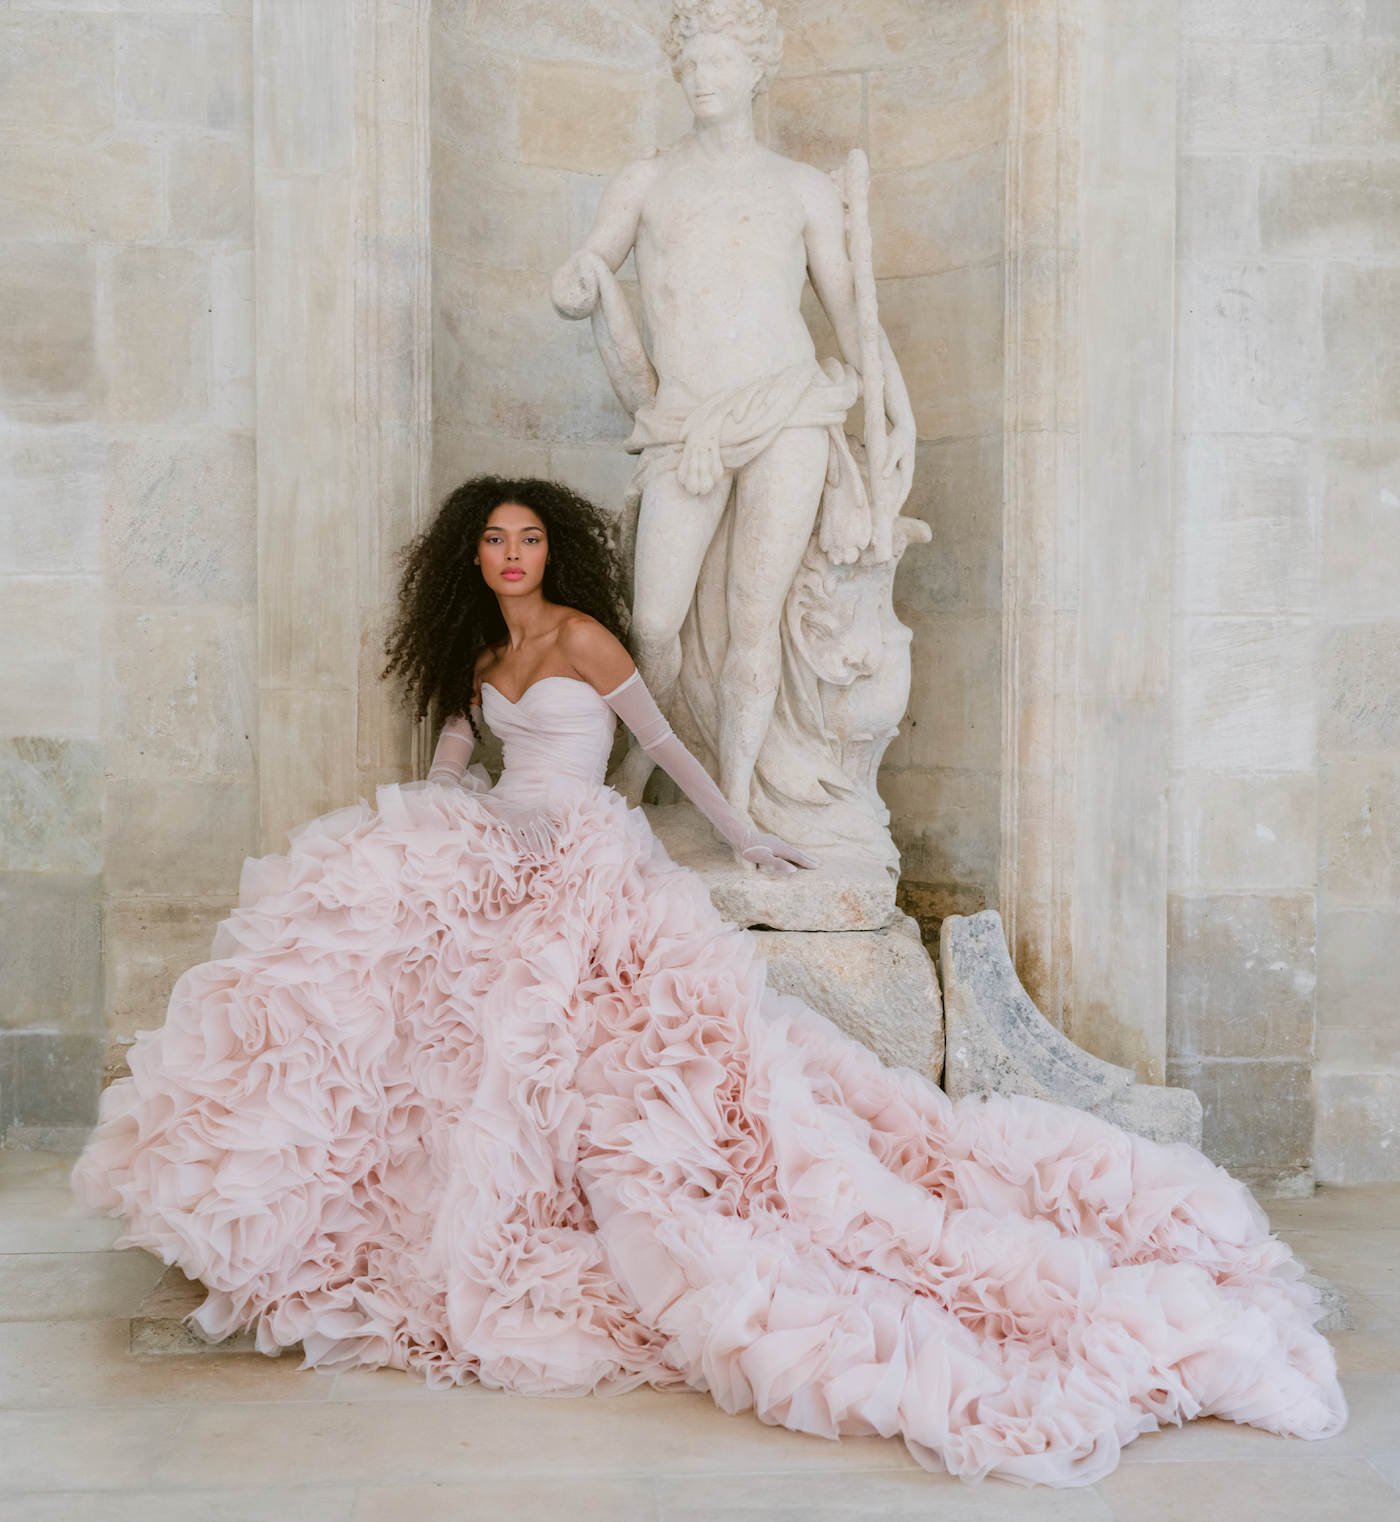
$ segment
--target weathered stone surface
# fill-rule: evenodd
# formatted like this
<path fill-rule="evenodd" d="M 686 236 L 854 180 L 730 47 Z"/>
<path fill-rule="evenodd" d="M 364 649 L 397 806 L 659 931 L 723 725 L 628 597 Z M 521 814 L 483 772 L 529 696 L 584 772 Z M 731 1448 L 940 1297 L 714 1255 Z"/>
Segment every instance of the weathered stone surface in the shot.
<path fill-rule="evenodd" d="M 17 871 L 0 873 L 0 1026 L 14 1031 L 85 1032 L 97 1027 L 101 980 L 101 948 L 96 875 Z"/>
<path fill-rule="evenodd" d="M 1329 908 L 1320 919 L 1318 947 L 1318 1005 L 1321 1022 L 1359 1026 L 1394 1026 L 1397 1021 L 1396 947 L 1400 945 L 1400 907 L 1392 903 L 1379 906 Z"/>
<path fill-rule="evenodd" d="M 102 391 L 94 354 L 95 261 L 91 249 L 76 244 L 40 245 L 17 243 L 0 245 L 0 402 L 9 418 L 38 423 L 69 422 L 94 416 Z"/>
<path fill-rule="evenodd" d="M 1324 761 L 1321 768 L 1322 832 L 1319 888 L 1325 893 L 1328 909 L 1393 905 L 1400 902 L 1400 755 L 1393 752 Z"/>
<path fill-rule="evenodd" d="M 101 746 L 91 739 L 70 740 L 44 737 L 0 738 L 0 872 L 29 872 L 95 874 L 101 867 L 101 810 L 104 761 Z"/>
<path fill-rule="evenodd" d="M 615 170 L 645 146 L 640 139 L 641 76 L 609 70 L 530 60 L 521 70 L 519 108 L 521 154 L 527 164 L 594 173 Z"/>
<path fill-rule="evenodd" d="M 968 918 L 950 915 L 942 924 L 940 961 L 945 1002 L 946 1044 L 944 1087 L 952 1098 L 985 1091 L 1028 1095 L 1085 1110 L 1125 1129 L 1160 1142 L 1201 1143 L 1201 1110 L 1194 1094 L 1185 1090 L 1135 1084 L 1130 1070 L 1105 1063 L 1076 1047 L 1047 1022 L 1025 994 L 1010 961 L 999 914 L 989 910 Z"/>
<path fill-rule="evenodd" d="M 92 423 L 61 427 L 17 424 L 0 429 L 0 475 L 6 486 L 0 497 L 0 564 L 15 574 L 91 574 L 98 570 L 100 529 L 104 510 L 103 471 L 105 447 L 98 427 Z"/>
<path fill-rule="evenodd" d="M 1376 346 L 1375 335 L 1392 327 L 1400 310 L 1400 272 L 1388 264 L 1370 268 L 1328 263 L 1322 301 L 1321 325 L 1327 374 L 1323 410 L 1324 420 L 1340 430 L 1359 431 L 1365 428 L 1378 432 L 1393 429 L 1400 420 L 1400 359 L 1386 346 Z"/>
<path fill-rule="evenodd" d="M 1313 1074 L 1313 1089 L 1317 1108 L 1314 1165 L 1318 1179 L 1340 1185 L 1400 1180 L 1400 1070 L 1368 1070 L 1320 1064 Z"/>
<path fill-rule="evenodd" d="M 116 65 L 118 120 L 169 123 L 223 130 L 249 129 L 252 110 L 252 62 L 251 29 L 247 23 L 207 18 L 139 18 L 124 23 L 120 29 Z"/>
<path fill-rule="evenodd" d="M 237 249 L 212 256 L 210 265 L 211 345 L 211 407 L 213 420 L 223 428 L 249 431 L 255 426 L 254 265 L 252 249 Z"/>
<path fill-rule="evenodd" d="M 7 15 L 0 25 L 0 115 L 9 120 L 102 126 L 114 120 L 114 31 L 109 19 L 71 13 L 54 15 Z"/>
<path fill-rule="evenodd" d="M 1328 615 L 1349 620 L 1358 617 L 1400 619 L 1400 442 L 1382 437 L 1358 440 L 1337 439 L 1326 442 L 1326 464 L 1321 527 L 1321 606 Z"/>
<path fill-rule="evenodd" d="M 132 1354 L 153 1355 L 174 1355 L 243 1353 L 256 1351 L 256 1333 L 251 1330 L 240 1331 L 218 1342 L 208 1342 L 187 1319 L 202 1305 L 208 1293 L 204 1283 L 189 1279 L 178 1267 L 170 1266 L 147 1296 L 130 1322 L 129 1347 Z M 288 1351 L 301 1352 L 298 1345 Z"/>
<path fill-rule="evenodd" d="M 14 577 L 0 581 L 0 646 L 5 652 L 5 680 L 0 683 L 0 735 L 29 736 L 97 737 L 101 717 L 100 610 L 97 579 L 89 576 Z"/>
<path fill-rule="evenodd" d="M 909 770 L 887 767 L 880 774 L 880 792 L 890 810 L 892 835 L 901 854 L 903 873 L 914 880 L 974 884 L 996 883 L 999 841 L 997 812 L 1000 778 L 998 772 Z"/>
<path fill-rule="evenodd" d="M 949 47 L 922 68 L 881 70 L 871 76 L 868 107 L 871 163 L 876 171 L 959 157 L 1000 140 L 1005 130 L 1007 73 L 1000 39 L 985 38 Z"/>
<path fill-rule="evenodd" d="M 1316 140 L 1322 104 L 1324 48 L 1319 45 L 1192 40 L 1182 50 L 1182 142 L 1194 146 L 1236 148 L 1257 147 L 1305 147 Z"/>
<path fill-rule="evenodd" d="M 175 778 L 115 780 L 108 785 L 107 883 L 111 891 L 162 894 L 179 891 L 197 895 L 218 895 L 236 891 L 243 860 L 256 851 L 257 785 L 243 777 L 213 777 L 196 779 Z"/>
<path fill-rule="evenodd" d="M 760 954 L 768 960 L 768 987 L 779 993 L 795 996 L 874 1052 L 886 1067 L 906 1067 L 937 1084 L 943 1069 L 943 1024 L 940 992 L 931 961 L 920 940 L 916 923 L 901 913 L 885 930 L 836 933 L 759 930 L 753 932 Z"/>
<path fill-rule="evenodd" d="M 100 1038 L 94 1034 L 12 1030 L 0 1033 L 0 1130 L 7 1146 L 22 1146 L 33 1150 L 46 1149 L 45 1128 L 61 1128 L 67 1131 L 89 1128 L 96 1119 L 99 1081 Z"/>
<path fill-rule="evenodd" d="M 732 853 L 690 803 L 645 807 L 651 826 L 673 860 L 697 872 L 721 916 L 740 925 L 799 931 L 859 931 L 884 929 L 895 917 L 895 884 L 887 871 L 866 861 L 840 859 L 835 853 L 826 854 L 819 869 L 782 874 L 746 870 L 735 865 Z"/>
<path fill-rule="evenodd" d="M 1250 1186 L 1259 1197 L 1285 1198 L 1313 1192 L 1312 1152 L 1314 1110 L 1310 1081 L 1310 1057 L 1242 1060 L 1232 1058 L 1168 1059 L 1168 1080 L 1197 1094 L 1202 1108 L 1203 1138 L 1200 1145 L 1205 1154 Z"/>
<path fill-rule="evenodd" d="M 99 135 L 78 127 L 33 129 L 0 126 L 0 159 L 5 163 L 4 200 L 7 236 L 14 238 L 115 241 L 154 238 L 160 235 L 162 158 L 160 147 L 143 134 L 137 140 L 117 134 Z"/>
<path fill-rule="evenodd" d="M 768 145 L 779 154 L 829 171 L 843 166 L 850 148 L 861 145 L 862 81 L 858 74 L 828 74 L 817 77 L 775 79 L 768 93 Z"/>
<path fill-rule="evenodd" d="M 181 135 L 172 140 L 167 170 L 167 190 L 171 235 L 182 240 L 253 243 L 252 146 L 248 139 Z"/>
<path fill-rule="evenodd" d="M 1170 897 L 1167 1011 L 1168 1051 L 1172 1057 L 1306 1058 L 1312 1047 L 1316 989 L 1315 948 L 1315 897 L 1310 893 L 1276 896 L 1233 894 Z"/>
<path fill-rule="evenodd" d="M 1400 620 L 1354 621 L 1335 623 L 1323 631 L 1320 682 L 1322 696 L 1319 738 L 1323 753 L 1400 751 Z"/>
<path fill-rule="evenodd" d="M 1169 823 L 1172 889 L 1214 892 L 1250 889 L 1309 889 L 1317 873 L 1318 779 L 1309 772 L 1243 776 L 1191 769 L 1172 776 Z"/>
<path fill-rule="evenodd" d="M 131 247 L 116 249 L 111 257 L 110 286 L 112 307 L 108 357 L 108 413 L 115 421 L 158 423 L 204 421 L 209 409 L 210 303 L 208 258 L 191 249 L 174 247 Z"/>
<path fill-rule="evenodd" d="M 164 898 L 141 895 L 112 898 L 104 908 L 103 933 L 110 969 L 104 988 L 108 1034 L 128 1044 L 137 1031 L 157 1029 L 163 1022 L 171 989 L 182 972 L 208 959 L 216 927 L 237 905 L 236 895 L 208 898 Z"/>
<path fill-rule="evenodd" d="M 906 555 L 901 561 L 895 580 L 894 601 L 897 616 L 910 625 L 924 624 L 943 614 L 966 615 L 1002 611 L 1002 498 L 1004 443 L 999 434 L 977 439 L 959 439 L 919 444 L 912 493 L 902 509 L 902 516 L 917 517 L 929 525 L 933 535 L 931 551 Z"/>
<path fill-rule="evenodd" d="M 870 209 L 876 273 L 879 278 L 908 278 L 998 259 L 1003 245 L 1004 147 L 998 143 L 956 159 L 878 175 L 872 183 Z"/>

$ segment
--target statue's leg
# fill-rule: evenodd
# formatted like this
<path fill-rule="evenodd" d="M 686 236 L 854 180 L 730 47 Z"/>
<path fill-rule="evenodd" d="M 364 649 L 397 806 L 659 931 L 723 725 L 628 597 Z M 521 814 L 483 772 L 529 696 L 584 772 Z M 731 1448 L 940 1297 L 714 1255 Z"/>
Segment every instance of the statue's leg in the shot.
<path fill-rule="evenodd" d="M 721 787 L 731 804 L 747 818 L 753 771 L 772 716 L 781 670 L 781 619 L 784 603 L 810 538 L 825 482 L 829 443 L 824 428 L 785 429 L 765 452 L 740 471 L 736 496 L 735 554 L 731 557 L 727 590 L 729 642 L 724 668 L 720 747 Z"/>
<path fill-rule="evenodd" d="M 694 496 L 682 487 L 673 471 L 656 477 L 646 488 L 639 509 L 635 547 L 633 604 L 630 645 L 642 678 L 663 713 L 669 713 L 681 669 L 680 632 L 690 605 L 703 561 L 727 503 L 731 479 L 727 474 L 708 495 Z M 610 781 L 634 808 L 640 803 L 643 790 L 654 766 L 648 757 L 634 744 Z"/>

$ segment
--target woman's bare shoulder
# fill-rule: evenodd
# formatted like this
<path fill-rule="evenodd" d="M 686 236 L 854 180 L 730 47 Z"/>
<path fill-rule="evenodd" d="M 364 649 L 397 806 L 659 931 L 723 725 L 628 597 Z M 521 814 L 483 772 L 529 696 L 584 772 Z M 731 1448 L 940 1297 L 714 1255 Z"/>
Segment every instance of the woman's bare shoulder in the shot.
<path fill-rule="evenodd" d="M 602 693 L 610 692 L 629 677 L 634 667 L 624 645 L 600 623 L 588 615 L 572 610 L 559 627 L 558 640 L 560 652 L 580 676 Z"/>

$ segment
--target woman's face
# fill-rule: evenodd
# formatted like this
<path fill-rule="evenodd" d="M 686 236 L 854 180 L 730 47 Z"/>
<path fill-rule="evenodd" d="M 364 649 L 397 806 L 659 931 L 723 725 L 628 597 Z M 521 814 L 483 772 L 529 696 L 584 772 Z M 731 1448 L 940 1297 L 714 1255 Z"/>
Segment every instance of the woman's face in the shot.
<path fill-rule="evenodd" d="M 488 587 L 500 598 L 524 596 L 538 591 L 542 584 L 548 549 L 546 533 L 538 515 L 518 503 L 508 502 L 498 506 L 492 511 L 478 544 L 477 559 Z"/>

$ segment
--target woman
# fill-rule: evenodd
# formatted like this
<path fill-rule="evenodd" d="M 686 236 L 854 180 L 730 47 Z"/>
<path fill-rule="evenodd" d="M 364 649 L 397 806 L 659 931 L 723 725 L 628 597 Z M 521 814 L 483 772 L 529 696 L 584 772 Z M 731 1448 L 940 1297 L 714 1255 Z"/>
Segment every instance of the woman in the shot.
<path fill-rule="evenodd" d="M 1328 1436 L 1346 1421 L 1333 1360 L 1299 1271 L 1243 1188 L 1188 1147 L 1159 1147 L 1076 1111 L 1025 1099 L 949 1100 L 911 1071 L 890 1071 L 796 1000 L 769 993 L 749 935 L 721 922 L 696 876 L 672 864 L 637 812 L 601 783 L 618 714 L 749 863 L 789 871 L 809 860 L 740 819 L 664 725 L 619 641 L 621 610 L 603 522 L 587 503 L 552 483 L 486 479 L 459 488 L 409 554 L 389 668 L 404 679 L 417 710 L 472 714 L 445 727 L 428 784 L 380 788 L 377 814 L 361 804 L 307 825 L 286 855 L 247 864 L 241 909 L 219 929 L 212 960 L 180 978 L 164 1029 L 141 1037 L 75 1175 L 84 1198 L 128 1219 L 122 1243 L 154 1251 L 210 1287 L 196 1321 L 212 1339 L 255 1321 L 264 1352 L 301 1341 L 311 1365 L 418 1368 L 436 1385 L 475 1379 L 524 1393 L 616 1393 L 643 1382 L 708 1390 L 722 1407 L 825 1436 L 898 1432 L 926 1467 L 1052 1485 L 1092 1484 L 1136 1434 L 1211 1412 L 1295 1435 Z M 498 786 L 466 767 L 482 714 L 506 747 Z"/>

